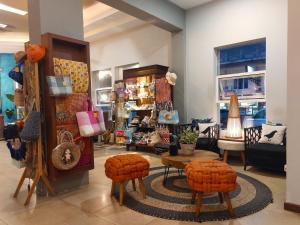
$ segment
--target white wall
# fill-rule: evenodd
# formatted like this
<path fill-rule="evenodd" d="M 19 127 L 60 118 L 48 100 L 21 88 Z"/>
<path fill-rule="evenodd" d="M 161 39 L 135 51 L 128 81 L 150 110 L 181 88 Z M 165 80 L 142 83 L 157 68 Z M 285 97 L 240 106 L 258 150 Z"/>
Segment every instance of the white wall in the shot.
<path fill-rule="evenodd" d="M 286 123 L 286 82 L 287 32 L 287 0 L 218 0 L 200 7 L 192 9 L 187 12 L 186 19 L 187 32 L 186 36 L 187 44 L 187 55 L 186 96 L 187 118 L 198 117 L 212 117 L 217 118 L 216 96 L 216 60 L 214 48 L 261 38 L 266 38 L 267 46 L 267 80 L 267 120 Z"/>
<path fill-rule="evenodd" d="M 90 43 L 91 70 L 98 70 L 111 68 L 114 76 L 115 70 L 114 72 L 115 67 L 134 63 L 138 63 L 142 66 L 146 66 L 154 64 L 158 64 L 166 66 L 170 66 L 169 57 L 170 59 L 171 33 L 151 25 L 144 25 L 140 27 L 122 34 L 120 34 L 104 39 L 99 40 L 95 42 Z"/>
<path fill-rule="evenodd" d="M 288 22 L 288 66 L 287 85 L 288 89 L 287 94 L 287 114 L 288 128 L 287 151 L 287 191 L 286 202 L 295 204 L 300 205 L 300 193 L 299 195 L 300 185 L 299 160 L 300 156 L 299 141 L 299 132 L 300 122 L 299 118 L 300 112 L 300 106 L 299 102 L 300 94 L 299 90 L 300 78 L 299 76 L 300 72 L 299 62 L 300 40 L 300 28 L 299 24 L 300 18 L 300 0 L 289 0 L 289 6 L 288 13 L 289 11 Z"/>

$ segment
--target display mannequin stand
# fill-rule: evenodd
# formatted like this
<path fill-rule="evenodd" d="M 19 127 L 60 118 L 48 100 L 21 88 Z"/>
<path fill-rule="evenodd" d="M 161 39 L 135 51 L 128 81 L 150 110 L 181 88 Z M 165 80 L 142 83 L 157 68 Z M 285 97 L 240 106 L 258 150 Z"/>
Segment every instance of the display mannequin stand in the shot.
<path fill-rule="evenodd" d="M 19 182 L 16 190 L 14 194 L 14 198 L 17 197 L 21 187 L 23 185 L 24 181 L 30 172 L 31 168 L 33 171 L 34 177 L 28 193 L 27 198 L 24 205 L 28 205 L 30 201 L 37 184 L 42 179 L 46 186 L 48 190 L 51 194 L 55 194 L 54 193 L 53 189 L 50 184 L 46 173 L 43 158 L 43 152 L 42 141 L 41 128 L 40 126 L 39 140 L 35 143 L 29 143 L 30 147 L 33 147 L 36 160 L 35 159 L 35 164 L 32 168 L 26 167 L 23 173 Z M 34 93 L 31 93 L 34 95 L 36 111 L 40 112 L 40 98 L 38 69 L 38 63 L 31 63 L 27 61 L 25 62 L 27 69 L 31 67 L 33 73 L 30 75 L 28 71 L 24 71 L 23 79 L 31 79 L 32 85 L 32 89 Z M 24 89 L 29 88 L 24 85 Z M 24 82 L 25 84 L 29 82 Z"/>

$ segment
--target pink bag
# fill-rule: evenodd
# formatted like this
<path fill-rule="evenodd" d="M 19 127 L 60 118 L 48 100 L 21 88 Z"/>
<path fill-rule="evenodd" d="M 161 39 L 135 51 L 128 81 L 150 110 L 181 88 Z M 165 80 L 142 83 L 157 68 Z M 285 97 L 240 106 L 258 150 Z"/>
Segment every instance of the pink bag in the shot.
<path fill-rule="evenodd" d="M 86 111 L 81 112 L 77 112 L 76 115 L 78 125 L 80 134 L 83 137 L 88 137 L 95 136 L 101 134 L 102 130 L 101 131 L 100 123 L 99 119 L 101 119 L 101 116 L 99 116 L 99 112 L 94 110 L 91 101 L 88 101 L 88 110 Z"/>

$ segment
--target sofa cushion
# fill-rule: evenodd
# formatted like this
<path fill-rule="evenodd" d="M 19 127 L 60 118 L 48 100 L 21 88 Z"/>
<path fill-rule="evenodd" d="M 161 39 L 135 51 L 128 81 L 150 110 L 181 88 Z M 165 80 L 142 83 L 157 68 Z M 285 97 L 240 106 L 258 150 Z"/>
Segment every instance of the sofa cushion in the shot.
<path fill-rule="evenodd" d="M 286 149 L 286 146 L 282 145 L 276 145 L 260 143 L 255 144 L 249 145 L 249 147 L 248 148 L 255 151 L 260 152 L 266 152 L 271 154 L 274 153 L 285 153 Z"/>

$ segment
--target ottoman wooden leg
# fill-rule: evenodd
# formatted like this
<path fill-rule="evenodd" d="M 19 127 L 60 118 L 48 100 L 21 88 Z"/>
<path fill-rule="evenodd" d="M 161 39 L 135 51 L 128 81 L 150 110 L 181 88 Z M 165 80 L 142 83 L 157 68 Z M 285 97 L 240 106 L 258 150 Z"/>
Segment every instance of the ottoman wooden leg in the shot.
<path fill-rule="evenodd" d="M 223 204 L 224 200 L 223 201 L 223 196 L 222 192 L 218 192 L 219 199 L 221 204 Z"/>
<path fill-rule="evenodd" d="M 196 195 L 197 195 L 196 191 L 193 190 L 192 193 L 192 202 L 191 200 L 192 204 L 195 203 Z"/>
<path fill-rule="evenodd" d="M 200 211 L 202 204 L 203 193 L 201 192 L 200 191 L 197 195 L 196 210 L 196 216 L 197 218 L 200 214 Z"/>
<path fill-rule="evenodd" d="M 133 190 L 136 191 L 136 188 L 135 179 L 132 179 Z"/>
<path fill-rule="evenodd" d="M 115 190 L 115 186 L 116 186 L 114 181 L 112 181 L 111 192 L 111 198 L 114 194 Z"/>
<path fill-rule="evenodd" d="M 139 188 L 142 194 L 142 196 L 145 200 L 146 196 L 144 183 L 142 178 L 138 178 L 139 184 Z"/>
<path fill-rule="evenodd" d="M 119 205 L 122 206 L 123 204 L 124 195 L 124 191 L 125 187 L 124 188 L 124 183 L 122 183 L 124 182 L 120 183 L 120 188 L 119 193 L 120 191 L 119 198 Z"/>
<path fill-rule="evenodd" d="M 232 206 L 230 197 L 228 192 L 226 193 L 224 193 L 224 197 L 228 207 L 229 212 L 231 216 L 234 216 L 234 214 Z"/>

